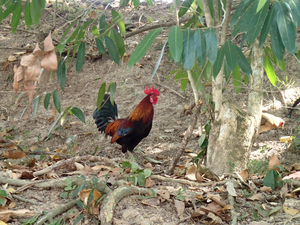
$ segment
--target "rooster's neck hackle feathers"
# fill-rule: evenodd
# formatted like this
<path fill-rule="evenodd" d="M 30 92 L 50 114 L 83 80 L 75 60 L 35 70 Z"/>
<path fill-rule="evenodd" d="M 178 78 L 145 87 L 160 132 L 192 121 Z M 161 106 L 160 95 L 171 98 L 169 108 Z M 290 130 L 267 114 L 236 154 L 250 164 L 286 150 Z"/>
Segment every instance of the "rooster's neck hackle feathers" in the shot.
<path fill-rule="evenodd" d="M 145 123 L 149 120 L 153 120 L 154 111 L 152 103 L 150 101 L 150 97 L 148 94 L 137 106 L 132 112 L 128 118 L 134 121 L 139 121 L 142 119 L 143 119 L 143 123 Z"/>

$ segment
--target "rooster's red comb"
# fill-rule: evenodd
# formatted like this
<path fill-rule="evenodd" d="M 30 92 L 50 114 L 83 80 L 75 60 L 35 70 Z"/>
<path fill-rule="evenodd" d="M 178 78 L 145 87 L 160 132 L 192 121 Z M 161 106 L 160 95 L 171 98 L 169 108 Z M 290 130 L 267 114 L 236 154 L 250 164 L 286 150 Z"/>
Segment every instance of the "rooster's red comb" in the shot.
<path fill-rule="evenodd" d="M 158 96 L 161 94 L 159 92 L 153 85 L 152 88 L 150 87 L 145 88 L 144 91 L 145 94 L 148 95 L 153 93 Z"/>

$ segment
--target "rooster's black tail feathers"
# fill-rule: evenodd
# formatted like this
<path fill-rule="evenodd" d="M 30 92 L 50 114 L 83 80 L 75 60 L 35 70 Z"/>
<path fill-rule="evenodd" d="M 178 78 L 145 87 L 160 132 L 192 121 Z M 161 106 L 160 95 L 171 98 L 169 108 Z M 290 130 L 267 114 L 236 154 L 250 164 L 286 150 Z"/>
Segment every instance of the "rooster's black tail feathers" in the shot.
<path fill-rule="evenodd" d="M 295 106 L 296 107 L 300 102 L 300 98 L 298 98 L 294 103 L 292 107 L 291 109 L 290 107 L 289 118 L 291 118 L 292 114 L 292 112 Z"/>
<path fill-rule="evenodd" d="M 94 112 L 93 117 L 95 120 L 95 122 L 99 131 L 101 132 L 105 132 L 106 127 L 109 123 L 118 118 L 117 106 L 118 105 L 114 103 L 114 105 L 111 103 L 109 94 L 105 94 L 104 99 L 99 110 L 97 108 Z"/>

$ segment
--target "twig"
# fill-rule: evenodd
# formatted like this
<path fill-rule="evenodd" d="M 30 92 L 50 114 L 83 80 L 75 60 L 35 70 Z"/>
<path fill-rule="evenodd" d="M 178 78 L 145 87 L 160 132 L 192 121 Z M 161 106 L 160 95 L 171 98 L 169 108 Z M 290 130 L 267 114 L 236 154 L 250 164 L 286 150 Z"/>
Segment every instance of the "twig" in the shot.
<path fill-rule="evenodd" d="M 149 189 L 143 188 L 139 188 L 135 186 L 122 186 L 113 191 L 110 195 L 106 196 L 108 197 L 103 201 L 99 216 L 99 220 L 101 221 L 101 225 L 108 225 L 112 224 L 113 218 L 113 213 L 115 208 L 120 200 L 125 197 L 132 195 L 153 195 L 154 193 Z"/>
<path fill-rule="evenodd" d="M 182 141 L 181 146 L 181 147 L 177 152 L 173 160 L 168 172 L 166 173 L 169 175 L 173 174 L 175 166 L 176 166 L 188 143 L 189 139 L 190 139 L 194 129 L 197 122 L 198 117 L 200 114 L 201 107 L 202 105 L 202 101 L 200 100 L 198 100 L 193 114 L 193 118 Z"/>
<path fill-rule="evenodd" d="M 48 151 L 35 151 L 31 152 L 26 152 L 26 155 L 54 155 L 59 157 L 63 159 L 68 159 L 72 157 L 72 156 L 61 153 L 52 152 Z"/>
<path fill-rule="evenodd" d="M 196 182 L 191 181 L 182 179 L 178 179 L 167 177 L 165 177 L 157 175 L 151 175 L 150 177 L 151 179 L 155 179 L 163 181 L 179 183 L 184 184 L 195 187 L 203 187 L 213 185 L 221 185 L 226 183 L 228 181 L 211 182 L 202 183 Z"/>
<path fill-rule="evenodd" d="M 38 220 L 36 224 L 39 225 L 45 224 L 45 222 L 49 220 L 51 222 L 52 219 L 56 216 L 71 208 L 76 205 L 76 201 L 78 200 L 75 199 L 70 201 L 66 204 L 58 208 L 52 212 L 50 212 L 43 217 L 39 220 Z"/>
<path fill-rule="evenodd" d="M 0 49 L 6 49 L 21 50 L 33 50 L 33 48 L 28 48 L 14 47 L 4 46 L 0 46 Z M 12 92 L 14 92 L 13 90 Z"/>
<path fill-rule="evenodd" d="M 159 83 L 155 83 L 155 84 L 163 87 L 168 89 L 174 93 L 176 94 L 183 99 L 185 99 L 185 97 L 184 96 L 177 92 L 173 89 L 163 84 Z"/>
<path fill-rule="evenodd" d="M 21 31 L 27 32 L 30 33 L 37 34 L 37 32 L 35 31 L 28 30 L 20 28 L 16 28 L 16 30 Z M 9 29 L 11 29 L 11 27 L 7 27 L 7 26 L 0 25 L 0 28 Z"/>
<path fill-rule="evenodd" d="M 33 200 L 23 198 L 23 197 L 13 194 L 12 195 L 13 197 L 21 201 L 30 203 L 36 205 L 38 205 L 41 204 Z"/>
<path fill-rule="evenodd" d="M 116 163 L 113 161 L 105 157 L 95 156 L 91 156 L 87 155 L 89 156 L 79 156 L 65 160 L 60 161 L 51 166 L 48 167 L 42 170 L 34 172 L 33 175 L 34 177 L 39 176 L 52 171 L 53 170 L 68 164 L 75 162 L 88 160 L 89 161 L 99 161 L 106 162 L 104 163 L 111 165 L 109 166 L 114 166 Z"/>

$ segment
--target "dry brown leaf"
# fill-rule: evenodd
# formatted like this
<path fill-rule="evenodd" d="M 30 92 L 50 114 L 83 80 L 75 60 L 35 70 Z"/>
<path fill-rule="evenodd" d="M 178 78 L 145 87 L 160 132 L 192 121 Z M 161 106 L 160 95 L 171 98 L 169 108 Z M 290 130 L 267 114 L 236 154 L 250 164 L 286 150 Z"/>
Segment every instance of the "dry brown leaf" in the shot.
<path fill-rule="evenodd" d="M 296 215 L 299 211 L 299 210 L 286 207 L 287 206 L 283 206 L 283 210 L 286 211 L 284 212 L 290 215 Z"/>
<path fill-rule="evenodd" d="M 32 81 L 25 81 L 24 84 L 24 90 L 28 91 L 29 89 L 29 91 L 34 90 L 37 88 L 34 84 L 34 82 Z"/>
<path fill-rule="evenodd" d="M 223 223 L 222 219 L 214 214 L 215 213 L 209 212 L 207 216 L 208 218 L 212 219 L 211 224 L 218 225 L 219 224 L 223 224 Z"/>
<path fill-rule="evenodd" d="M 16 72 L 17 78 L 17 82 L 19 82 L 23 80 L 24 76 L 24 66 L 20 65 L 17 69 Z"/>
<path fill-rule="evenodd" d="M 223 209 L 222 208 L 219 204 L 216 203 L 216 202 L 213 202 L 209 203 L 206 207 L 212 211 L 216 212 Z"/>
<path fill-rule="evenodd" d="M 113 218 L 113 224 L 116 225 L 130 225 L 132 224 L 126 221 L 117 219 L 114 217 Z"/>
<path fill-rule="evenodd" d="M 13 179 L 20 179 L 21 178 L 21 174 L 19 173 L 10 173 L 10 178 Z"/>
<path fill-rule="evenodd" d="M 13 62 L 17 60 L 17 58 L 15 56 L 11 55 L 8 57 L 8 61 L 11 62 Z"/>
<path fill-rule="evenodd" d="M 248 199 L 254 201 L 255 200 L 259 200 L 259 201 L 263 199 L 264 198 L 262 194 L 263 193 L 257 193 L 259 194 L 254 194 L 254 195 L 246 199 Z"/>
<path fill-rule="evenodd" d="M 120 175 L 120 169 L 116 167 L 114 168 L 112 168 L 110 173 L 108 174 L 111 176 L 115 176 Z"/>
<path fill-rule="evenodd" d="M 3 207 L 5 206 L 0 206 L 0 221 L 7 222 L 10 218 L 11 214 L 8 209 L 9 208 Z"/>
<path fill-rule="evenodd" d="M 274 168 L 274 166 L 279 166 L 280 164 L 280 162 L 278 158 L 274 153 L 270 159 L 269 164 L 269 170 L 271 169 L 275 169 Z M 279 168 L 276 168 L 275 170 L 279 171 Z"/>
<path fill-rule="evenodd" d="M 273 191 L 271 187 L 264 186 L 260 188 L 260 191 L 265 192 L 272 192 Z"/>
<path fill-rule="evenodd" d="M 157 193 L 163 198 L 168 200 L 169 198 L 170 200 L 170 194 L 168 190 L 161 190 L 161 191 Z"/>
<path fill-rule="evenodd" d="M 204 216 L 206 214 L 202 211 L 194 211 L 191 215 L 192 219 L 193 218 L 201 216 Z"/>
<path fill-rule="evenodd" d="M 250 225 L 273 225 L 264 221 L 260 221 L 256 222 L 258 221 L 254 221 L 249 224 Z"/>
<path fill-rule="evenodd" d="M 174 200 L 175 207 L 177 211 L 179 218 L 182 214 L 183 216 L 184 208 L 185 210 L 185 206 L 184 202 L 176 200 Z"/>
<path fill-rule="evenodd" d="M 289 176 L 285 176 L 283 179 L 285 180 L 288 179 L 299 179 L 300 175 L 300 171 L 294 173 L 287 175 Z"/>
<path fill-rule="evenodd" d="M 93 10 L 88 12 L 89 17 L 93 18 L 91 19 L 96 19 L 97 17 L 97 13 Z"/>
<path fill-rule="evenodd" d="M 155 182 L 149 177 L 148 176 L 145 180 L 144 188 L 145 186 L 145 188 L 149 188 L 153 186 L 154 186 Z"/>
<path fill-rule="evenodd" d="M 54 50 L 54 46 L 52 41 L 51 32 L 50 32 L 48 36 L 45 38 L 44 43 L 44 51 L 50 52 L 50 51 Z"/>
<path fill-rule="evenodd" d="M 42 70 L 41 64 L 40 60 L 36 60 L 36 63 L 35 61 L 34 65 L 27 67 L 26 71 L 24 75 L 25 81 L 37 81 L 38 78 Z"/>
<path fill-rule="evenodd" d="M 54 48 L 53 50 L 46 54 L 44 56 L 41 61 L 41 67 L 50 72 L 55 71 L 56 71 L 58 66 L 57 58 Z"/>
<path fill-rule="evenodd" d="M 145 168 L 152 170 L 154 170 L 154 169 L 151 163 L 149 162 L 145 164 Z"/>
<path fill-rule="evenodd" d="M 189 179 L 195 181 L 193 180 L 197 180 L 196 175 L 197 170 L 197 166 L 195 163 L 193 166 L 189 168 L 186 172 L 186 177 Z"/>
<path fill-rule="evenodd" d="M 211 199 L 212 200 L 222 207 L 226 206 L 224 205 L 226 204 L 222 202 L 221 197 L 220 195 L 215 195 L 217 194 L 214 195 L 209 192 L 207 194 L 207 198 Z"/>
<path fill-rule="evenodd" d="M 46 51 L 42 51 L 39 47 L 38 43 L 32 53 L 33 55 L 37 57 L 45 55 L 47 52 Z"/>
<path fill-rule="evenodd" d="M 176 165 L 174 170 L 174 174 L 177 176 L 181 176 L 185 174 L 185 166 L 180 165 Z"/>
<path fill-rule="evenodd" d="M 248 170 L 244 170 L 240 172 L 239 174 L 246 182 L 248 180 L 249 174 Z"/>
<path fill-rule="evenodd" d="M 100 171 L 97 176 L 99 178 L 107 175 L 108 173 L 109 175 L 109 170 L 103 170 L 105 171 Z"/>
<path fill-rule="evenodd" d="M 28 95 L 30 106 L 31 112 L 32 114 L 32 108 L 33 100 L 37 92 L 34 90 L 26 90 L 26 91 Z"/>
<path fill-rule="evenodd" d="M 16 205 L 15 201 L 11 201 L 9 205 L 8 204 L 8 209 L 12 209 L 16 207 Z"/>
<path fill-rule="evenodd" d="M 29 55 L 22 56 L 20 63 L 21 65 L 25 67 L 29 67 L 33 66 L 36 62 L 38 58 L 39 57 L 32 54 L 27 54 Z"/>
<path fill-rule="evenodd" d="M 7 158 L 12 159 L 19 159 L 27 156 L 24 152 L 20 151 L 15 152 L 7 151 L 9 152 L 4 152 L 2 155 Z"/>
<path fill-rule="evenodd" d="M 95 205 L 96 201 L 101 197 L 101 193 L 98 190 L 94 189 L 93 198 L 93 199 L 89 204 L 89 213 L 96 215 L 100 212 L 99 211 L 100 204 L 99 203 L 96 207 Z M 88 198 L 90 193 L 92 189 L 84 189 L 79 192 L 78 195 L 83 203 L 87 206 L 88 206 Z"/>
<path fill-rule="evenodd" d="M 196 198 L 202 201 L 203 199 L 204 201 L 204 197 L 200 194 L 199 195 L 195 195 Z"/>
<path fill-rule="evenodd" d="M 224 206 L 223 209 L 224 210 L 228 210 L 233 209 L 233 206 L 229 204 L 228 204 Z"/>
<path fill-rule="evenodd" d="M 91 168 L 93 171 L 104 170 L 109 170 L 110 172 L 111 168 L 111 167 L 104 165 L 97 165 Z"/>
<path fill-rule="evenodd" d="M 152 206 L 156 206 L 160 205 L 160 201 L 156 198 L 151 198 L 149 199 L 145 199 L 141 201 L 142 204 Z"/>

